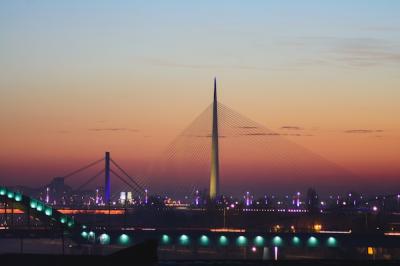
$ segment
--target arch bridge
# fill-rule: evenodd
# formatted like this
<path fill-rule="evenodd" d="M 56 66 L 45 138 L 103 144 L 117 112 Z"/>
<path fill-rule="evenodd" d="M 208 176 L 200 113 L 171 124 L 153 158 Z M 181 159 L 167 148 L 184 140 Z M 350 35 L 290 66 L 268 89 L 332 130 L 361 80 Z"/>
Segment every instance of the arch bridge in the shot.
<path fill-rule="evenodd" d="M 34 231 L 34 228 L 31 222 L 31 217 L 40 221 L 44 225 L 45 229 L 52 229 L 50 230 L 42 230 L 44 234 L 40 235 L 51 235 L 51 233 L 62 233 L 62 235 L 66 234 L 75 240 L 79 240 L 78 236 L 81 229 L 87 227 L 79 224 L 73 217 L 63 214 L 51 206 L 47 205 L 43 202 L 20 193 L 9 189 L 5 187 L 0 187 L 0 203 L 3 203 L 4 207 L 4 211 L 3 212 L 5 216 L 11 215 L 11 222 L 3 224 L 3 228 L 8 230 L 0 230 L 5 233 L 1 235 L 8 234 L 11 238 L 12 236 L 11 232 L 18 232 L 18 234 L 28 233 Z M 13 216 L 17 211 L 26 215 L 26 223 L 22 226 L 18 226 L 18 230 L 14 225 Z"/>

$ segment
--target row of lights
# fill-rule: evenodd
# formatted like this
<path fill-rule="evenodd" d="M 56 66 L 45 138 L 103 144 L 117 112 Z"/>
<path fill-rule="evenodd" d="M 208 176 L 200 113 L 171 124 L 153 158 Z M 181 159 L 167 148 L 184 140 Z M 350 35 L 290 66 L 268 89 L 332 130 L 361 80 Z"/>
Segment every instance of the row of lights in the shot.
<path fill-rule="evenodd" d="M 32 209 L 36 209 L 36 211 L 40 212 L 44 211 L 44 214 L 51 217 L 53 214 L 53 210 L 51 207 L 47 206 L 42 202 L 32 199 L 30 201 L 30 206 Z M 59 221 L 61 224 L 65 224 L 70 228 L 74 226 L 74 222 L 73 219 L 69 218 L 66 216 L 62 215 L 59 219 Z"/>
<path fill-rule="evenodd" d="M 255 246 L 261 247 L 266 245 L 265 237 L 260 236 L 256 236 L 253 242 Z M 307 239 L 307 245 L 310 247 L 315 247 L 319 245 L 319 241 L 316 237 L 312 236 Z M 236 245 L 241 246 L 245 246 L 249 243 L 245 236 L 240 236 L 236 238 Z M 206 235 L 202 235 L 199 239 L 199 244 L 205 246 L 210 245 L 210 239 Z M 272 240 L 272 246 L 283 246 L 283 240 L 280 236 L 275 236 Z M 180 245 L 187 245 L 191 242 L 187 235 L 181 235 L 178 240 Z M 334 237 L 329 237 L 326 241 L 327 247 L 336 247 L 338 243 Z M 229 239 L 223 235 L 218 238 L 218 245 L 225 246 L 229 244 Z M 171 244 L 171 238 L 167 235 L 163 235 L 161 241 L 163 245 Z M 292 244 L 295 246 L 301 246 L 301 239 L 296 236 L 292 238 Z"/>
<path fill-rule="evenodd" d="M 126 234 L 121 234 L 117 239 L 117 243 L 121 245 L 129 245 L 132 241 L 130 236 Z M 182 234 L 178 239 L 178 244 L 183 246 L 187 246 L 191 243 L 190 239 L 188 235 Z M 256 236 L 253 241 L 254 246 L 259 247 L 266 246 L 266 241 L 264 237 L 260 236 Z M 248 245 L 248 239 L 244 236 L 241 235 L 236 238 L 236 246 L 243 247 Z M 89 241 L 95 241 L 96 237 L 93 231 L 85 232 L 87 231 L 82 231 L 81 236 Z M 199 236 L 198 243 L 202 246 L 209 246 L 211 242 L 209 237 L 205 235 Z M 111 239 L 109 235 L 104 233 L 99 236 L 99 240 L 100 244 L 105 245 L 110 244 Z M 307 239 L 307 247 L 316 247 L 319 245 L 319 241 L 316 237 L 312 236 Z M 276 235 L 272 240 L 272 245 L 276 247 L 283 246 L 284 242 L 282 238 Z M 165 234 L 161 236 L 161 245 L 168 245 L 172 244 L 172 238 Z M 218 244 L 221 246 L 229 246 L 229 240 L 226 236 L 222 235 L 218 239 Z M 326 241 L 326 245 L 329 247 L 336 247 L 338 243 L 334 237 L 329 237 Z M 295 236 L 291 240 L 293 246 L 300 246 L 302 241 L 299 237 Z"/>
<path fill-rule="evenodd" d="M 30 199 L 30 203 L 29 205 L 31 209 L 34 209 L 39 212 L 44 212 L 45 215 L 50 217 L 53 216 L 53 208 L 46 206 L 43 202 L 32 199 Z M 17 202 L 21 202 L 22 200 L 22 194 L 17 192 L 15 192 L 8 190 L 4 187 L 0 187 L 0 196 L 4 196 L 6 195 L 8 199 L 14 200 Z M 59 222 L 63 224 L 65 224 L 69 227 L 73 227 L 74 223 L 73 219 L 69 218 L 66 216 L 61 216 Z"/>
<path fill-rule="evenodd" d="M 0 187 L 0 196 L 7 196 L 7 198 L 12 199 L 13 199 L 17 202 L 23 201 L 22 200 L 22 194 L 15 192 L 7 190 L 5 187 Z"/>
<path fill-rule="evenodd" d="M 266 241 L 264 237 L 260 236 L 256 236 L 253 241 L 253 244 L 256 246 L 261 247 L 266 245 Z M 238 236 L 236 239 L 236 246 L 244 246 L 248 245 L 248 239 L 244 236 Z M 316 247 L 319 245 L 319 241 L 316 237 L 312 236 L 307 239 L 307 246 L 312 247 Z M 186 235 L 181 235 L 178 239 L 179 244 L 184 246 L 190 244 L 190 238 Z M 283 246 L 284 242 L 282 238 L 276 235 L 272 240 L 272 246 Z M 199 244 L 207 247 L 210 243 L 210 239 L 206 235 L 202 235 L 199 239 Z M 329 247 L 336 247 L 338 243 L 334 237 L 329 237 L 326 241 L 326 245 Z M 227 246 L 229 243 L 229 239 L 223 235 L 218 238 L 218 244 L 222 246 Z M 165 245 L 171 244 L 171 238 L 167 235 L 163 235 L 161 239 L 161 243 Z M 301 246 L 301 240 L 298 236 L 294 236 L 291 241 L 293 246 Z"/>
<path fill-rule="evenodd" d="M 129 245 L 133 242 L 132 241 L 130 236 L 126 234 L 121 234 L 118 238 L 117 242 L 121 245 Z M 81 234 L 82 237 L 87 240 L 93 242 L 97 239 L 96 238 L 95 232 L 91 231 L 87 232 L 86 231 L 82 231 Z M 99 237 L 98 239 L 101 245 L 106 245 L 110 244 L 111 240 L 111 239 L 109 235 L 105 233 L 102 233 Z"/>
<path fill-rule="evenodd" d="M 242 210 L 246 212 L 288 212 L 299 213 L 303 213 L 308 212 L 308 210 L 300 209 L 260 209 L 246 208 Z"/>

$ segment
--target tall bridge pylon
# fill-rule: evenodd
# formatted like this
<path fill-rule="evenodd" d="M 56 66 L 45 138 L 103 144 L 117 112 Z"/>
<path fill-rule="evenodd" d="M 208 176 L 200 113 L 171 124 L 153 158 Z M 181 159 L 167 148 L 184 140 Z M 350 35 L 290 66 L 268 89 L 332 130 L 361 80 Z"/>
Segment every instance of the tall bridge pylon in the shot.
<path fill-rule="evenodd" d="M 110 152 L 105 152 L 105 187 L 104 191 L 105 197 L 105 203 L 108 204 L 110 203 L 111 191 L 111 187 L 110 168 Z"/>
<path fill-rule="evenodd" d="M 212 124 L 212 132 L 211 155 L 211 162 L 210 181 L 209 196 L 211 200 L 215 200 L 215 199 L 219 194 L 219 150 L 218 137 L 219 139 L 218 130 L 218 108 L 217 93 L 216 78 L 214 78 L 214 96 L 213 101 Z"/>

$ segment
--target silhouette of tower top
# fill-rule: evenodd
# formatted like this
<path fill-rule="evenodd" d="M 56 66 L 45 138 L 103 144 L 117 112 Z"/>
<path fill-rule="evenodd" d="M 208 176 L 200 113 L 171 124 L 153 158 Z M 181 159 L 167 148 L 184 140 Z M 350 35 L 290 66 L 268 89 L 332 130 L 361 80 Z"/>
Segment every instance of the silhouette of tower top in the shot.
<path fill-rule="evenodd" d="M 217 101 L 217 91 L 216 78 L 214 78 L 214 99 L 213 97 L 214 101 L 214 105 Z"/>
<path fill-rule="evenodd" d="M 212 127 L 212 132 L 211 155 L 211 163 L 210 180 L 209 198 L 214 201 L 219 194 L 219 159 L 218 128 L 218 108 L 217 93 L 217 89 L 216 78 L 214 78 L 214 95 L 213 104 Z"/>

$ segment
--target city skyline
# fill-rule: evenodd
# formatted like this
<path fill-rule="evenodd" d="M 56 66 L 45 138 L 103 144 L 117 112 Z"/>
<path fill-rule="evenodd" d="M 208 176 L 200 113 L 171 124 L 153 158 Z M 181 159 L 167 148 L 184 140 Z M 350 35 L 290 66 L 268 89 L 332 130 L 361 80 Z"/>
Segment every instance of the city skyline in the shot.
<path fill-rule="evenodd" d="M 99 157 L 108 149 L 133 175 L 143 175 L 149 166 L 173 139 L 211 102 L 213 76 L 217 76 L 220 101 L 296 143 L 354 173 L 361 178 L 356 181 L 345 179 L 349 188 L 361 187 L 376 191 L 395 190 L 400 170 L 400 123 L 395 114 L 400 113 L 397 70 L 399 65 L 399 33 L 398 3 L 387 2 L 358 1 L 319 5 L 311 1 L 281 4 L 255 2 L 251 5 L 218 3 L 195 4 L 172 2 L 165 6 L 121 1 L 117 4 L 67 3 L 14 1 L 2 3 L 0 12 L 1 50 L 0 70 L 2 150 L 0 154 L 0 180 L 9 185 L 23 184 L 32 185 L 46 182 Z M 328 190 L 331 184 L 315 180 L 317 189 Z M 288 178 L 274 184 L 281 192 L 288 182 Z M 314 186 L 312 179 L 305 186 Z M 294 184 L 293 191 L 299 190 Z"/>

